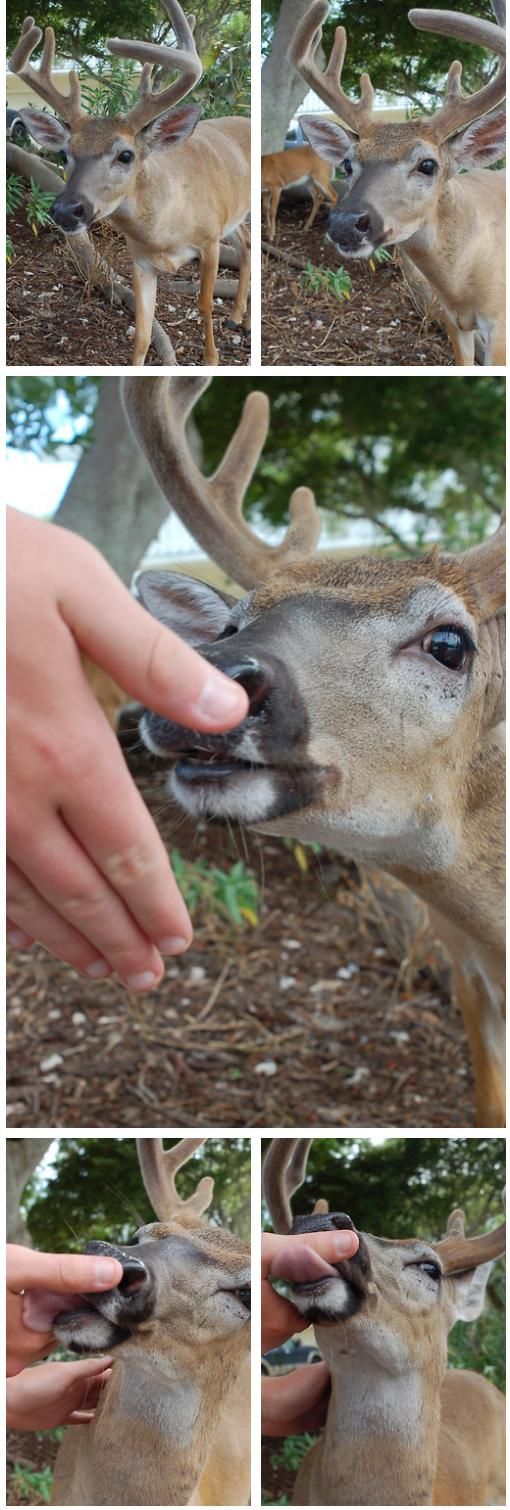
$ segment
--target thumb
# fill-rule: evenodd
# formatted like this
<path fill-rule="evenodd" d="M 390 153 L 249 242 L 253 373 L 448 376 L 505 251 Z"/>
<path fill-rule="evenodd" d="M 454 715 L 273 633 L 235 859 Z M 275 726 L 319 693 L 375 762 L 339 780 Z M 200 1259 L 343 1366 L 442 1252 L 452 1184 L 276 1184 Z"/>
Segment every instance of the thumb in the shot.
<path fill-rule="evenodd" d="M 46 1289 L 58 1292 L 83 1292 L 113 1288 L 121 1281 L 123 1271 L 121 1263 L 116 1259 L 103 1257 L 97 1258 L 83 1255 L 40 1253 L 20 1245 L 8 1244 L 7 1249 L 7 1286 L 14 1294 L 26 1289 Z"/>
<path fill-rule="evenodd" d="M 61 611 L 79 646 L 138 701 L 154 711 L 189 726 L 205 730 L 230 728 L 242 720 L 248 711 L 248 699 L 243 688 L 217 670 L 170 630 L 160 624 L 138 603 L 100 555 L 92 548 L 88 548 L 88 569 L 80 551 L 72 573 L 59 599 Z"/>

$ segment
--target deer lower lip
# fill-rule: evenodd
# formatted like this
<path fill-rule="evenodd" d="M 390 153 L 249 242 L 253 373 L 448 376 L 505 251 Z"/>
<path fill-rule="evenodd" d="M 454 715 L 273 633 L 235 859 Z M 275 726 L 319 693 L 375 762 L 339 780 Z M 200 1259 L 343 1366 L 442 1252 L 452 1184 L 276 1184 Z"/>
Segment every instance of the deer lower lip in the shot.
<path fill-rule="evenodd" d="M 239 773 L 253 771 L 254 767 L 248 761 L 226 760 L 221 757 L 216 758 L 212 756 L 205 758 L 187 756 L 178 760 L 175 770 L 180 780 L 189 784 L 222 780 Z"/>

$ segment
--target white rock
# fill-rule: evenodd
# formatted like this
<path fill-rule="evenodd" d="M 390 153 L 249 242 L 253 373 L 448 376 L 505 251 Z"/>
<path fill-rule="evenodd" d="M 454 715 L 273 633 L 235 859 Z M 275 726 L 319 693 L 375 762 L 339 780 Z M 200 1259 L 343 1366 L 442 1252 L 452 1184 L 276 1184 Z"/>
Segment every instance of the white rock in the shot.
<path fill-rule="evenodd" d="M 352 962 L 338 969 L 336 973 L 338 979 L 344 980 L 348 980 L 350 979 L 359 972 L 359 968 L 358 964 Z"/>
<path fill-rule="evenodd" d="M 293 950 L 299 949 L 302 947 L 302 943 L 300 941 L 293 939 L 288 939 L 286 942 L 286 948 Z"/>
<path fill-rule="evenodd" d="M 55 1008 L 49 1010 L 47 1015 L 49 1020 L 56 1020 L 60 1018 L 62 1014 L 60 1009 Z"/>
<path fill-rule="evenodd" d="M 72 1023 L 76 1025 L 80 1025 L 86 1023 L 87 1019 L 86 1014 L 80 1011 L 75 1011 L 72 1015 Z"/>
<path fill-rule="evenodd" d="M 366 1078 L 370 1078 L 370 1071 L 364 1067 L 357 1067 L 353 1074 L 346 1079 L 345 1085 L 352 1087 L 354 1087 Z"/>
<path fill-rule="evenodd" d="M 275 1075 L 278 1071 L 278 1067 L 274 1059 L 266 1059 L 268 1060 L 261 1061 L 255 1065 L 255 1073 L 270 1077 Z"/>
<path fill-rule="evenodd" d="M 188 981 L 190 985 L 198 984 L 203 981 L 206 976 L 206 971 L 204 967 L 197 965 L 193 965 L 188 972 Z"/>
<path fill-rule="evenodd" d="M 64 1061 L 62 1056 L 58 1054 L 53 1054 L 46 1057 L 44 1060 L 40 1062 L 40 1069 L 43 1073 L 51 1071 L 56 1069 L 63 1065 Z"/>
<path fill-rule="evenodd" d="M 292 988 L 296 983 L 295 977 L 289 976 L 282 976 L 279 981 L 279 989 L 282 991 L 286 991 Z"/>

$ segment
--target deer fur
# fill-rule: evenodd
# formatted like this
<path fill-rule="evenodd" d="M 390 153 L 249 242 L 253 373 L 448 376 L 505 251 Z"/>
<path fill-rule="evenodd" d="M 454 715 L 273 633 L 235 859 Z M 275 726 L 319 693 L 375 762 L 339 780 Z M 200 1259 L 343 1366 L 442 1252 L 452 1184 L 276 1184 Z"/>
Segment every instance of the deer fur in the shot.
<path fill-rule="evenodd" d="M 312 197 L 312 207 L 303 228 L 306 232 L 314 222 L 318 210 L 324 198 L 332 205 L 336 204 L 336 195 L 331 184 L 332 173 L 330 165 L 315 152 L 312 147 L 298 146 L 287 150 L 263 155 L 261 161 L 261 185 L 262 195 L 266 202 L 266 226 L 269 239 L 274 239 L 277 213 L 282 191 L 292 186 L 305 185 Z"/>

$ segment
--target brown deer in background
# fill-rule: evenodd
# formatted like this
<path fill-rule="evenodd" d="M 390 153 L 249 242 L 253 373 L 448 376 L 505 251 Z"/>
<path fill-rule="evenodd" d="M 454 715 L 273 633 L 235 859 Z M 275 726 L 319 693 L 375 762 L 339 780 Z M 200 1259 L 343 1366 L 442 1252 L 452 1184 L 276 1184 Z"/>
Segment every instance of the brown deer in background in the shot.
<path fill-rule="evenodd" d="M 290 1297 L 306 1321 L 314 1323 L 318 1343 L 331 1371 L 331 1394 L 324 1433 L 304 1458 L 296 1480 L 293 1502 L 299 1505 L 476 1505 L 505 1503 L 505 1399 L 498 1389 L 480 1373 L 460 1368 L 447 1368 L 447 1335 L 457 1320 L 474 1321 L 483 1310 L 487 1282 L 494 1261 L 505 1252 L 505 1224 L 473 1238 L 465 1237 L 463 1212 L 455 1209 L 450 1216 L 445 1237 L 432 1243 L 415 1237 L 394 1240 L 359 1232 L 359 1248 L 352 1258 L 334 1265 L 338 1274 L 291 1286 Z M 309 1140 L 279 1139 L 271 1144 L 264 1166 L 264 1192 L 276 1232 L 303 1234 L 321 1230 L 355 1228 L 348 1215 L 329 1212 L 328 1202 L 319 1199 L 311 1216 L 292 1219 L 291 1196 L 304 1181 Z"/>
<path fill-rule="evenodd" d="M 173 273 L 197 255 L 202 263 L 199 304 L 205 327 L 205 364 L 218 364 L 212 317 L 213 298 L 222 238 L 233 238 L 239 253 L 239 285 L 231 323 L 241 326 L 247 309 L 250 268 L 249 235 L 245 224 L 250 205 L 250 125 L 247 119 L 233 116 L 198 122 L 202 107 L 190 104 L 167 112 L 188 94 L 203 72 L 190 25 L 177 0 L 162 0 L 177 39 L 177 47 L 114 38 L 107 43 L 113 54 L 142 62 L 139 100 L 129 111 L 113 117 L 95 118 L 81 110 L 79 75 L 70 71 L 68 95 L 61 94 L 51 80 L 56 40 L 52 29 L 47 27 L 40 68 L 32 69 L 29 60 L 43 33 L 29 16 L 8 66 L 62 117 L 62 121 L 44 112 L 24 108 L 19 112 L 33 138 L 45 147 L 67 153 L 68 181 L 52 205 L 51 216 L 68 236 L 84 234 L 93 223 L 106 217 L 123 233 L 132 262 L 136 308 L 133 365 L 143 365 L 150 343 L 159 271 Z M 157 93 L 151 91 L 153 66 L 178 72 L 178 79 Z"/>
<path fill-rule="evenodd" d="M 349 128 L 351 134 L 331 120 L 302 115 L 299 122 L 312 147 L 331 163 L 342 167 L 348 181 L 347 191 L 330 217 L 328 234 L 340 258 L 369 258 L 379 246 L 399 244 L 436 293 L 458 366 L 475 362 L 475 341 L 482 351 L 484 363 L 505 363 L 505 175 L 482 171 L 504 156 L 505 113 L 488 114 L 505 98 L 505 33 L 501 25 L 451 11 L 412 9 L 408 16 L 414 26 L 471 42 L 495 52 L 501 61 L 497 75 L 473 96 L 461 95 L 461 63 L 451 63 L 444 104 L 433 114 L 401 123 L 378 123 L 373 111 L 375 92 L 368 74 L 362 74 L 359 101 L 351 100 L 340 84 L 346 48 L 346 29 L 338 26 L 329 63 L 323 73 L 314 59 L 329 10 L 328 0 L 314 0 L 296 30 L 288 56 L 306 82 Z M 498 22 L 504 23 L 505 0 L 492 0 Z"/>
<path fill-rule="evenodd" d="M 276 226 L 276 217 L 282 191 L 292 186 L 306 185 L 312 197 L 312 207 L 308 217 L 303 226 L 304 231 L 308 230 L 314 222 L 318 209 L 324 198 L 332 205 L 336 204 L 336 195 L 331 185 L 332 171 L 330 164 L 320 157 L 310 146 L 298 146 L 285 150 L 263 155 L 261 161 L 261 185 L 262 195 L 266 202 L 266 219 L 267 233 L 270 239 L 274 238 Z"/>
<path fill-rule="evenodd" d="M 352 859 L 385 869 L 428 903 L 435 933 L 446 943 L 453 963 L 454 987 L 468 1034 L 475 1073 L 477 1118 L 484 1126 L 504 1124 L 504 669 L 505 552 L 503 527 L 480 545 L 455 555 L 434 548 L 423 556 L 404 559 L 370 556 L 347 561 L 312 557 L 320 532 L 320 517 L 309 487 L 298 488 L 290 503 L 291 522 L 282 545 L 264 546 L 242 518 L 242 503 L 267 433 L 268 401 L 262 393 L 250 393 L 237 431 L 215 476 L 205 479 L 189 449 L 185 424 L 208 379 L 125 378 L 124 399 L 129 418 L 164 494 L 204 550 L 248 595 L 237 601 L 182 575 L 148 570 L 138 578 L 138 594 L 150 613 L 199 647 L 208 660 L 245 686 L 251 703 L 247 720 L 227 734 L 207 737 L 147 712 L 140 727 L 143 738 L 154 754 L 177 761 L 170 780 L 174 797 L 194 818 L 236 819 L 262 832 L 317 842 Z"/>
<path fill-rule="evenodd" d="M 205 1176 L 190 1197 L 181 1200 L 175 1186 L 175 1174 L 205 1140 L 201 1137 L 186 1139 L 164 1153 L 162 1140 L 141 1138 L 138 1145 L 143 1181 L 158 1220 L 139 1229 L 130 1245 L 91 1241 L 84 1251 L 120 1259 L 124 1277 L 114 1290 L 69 1298 L 69 1309 L 62 1311 L 62 1296 L 53 1296 L 53 1329 L 60 1343 L 80 1354 L 113 1353 L 113 1369 L 90 1424 L 83 1430 L 69 1429 L 58 1452 L 52 1502 L 61 1505 L 247 1505 L 250 1491 L 250 1264 L 248 1244 L 224 1228 L 208 1224 L 203 1215 L 212 1198 L 213 1181 Z M 26 1321 L 37 1319 L 37 1306 L 48 1306 L 45 1291 L 32 1291 L 25 1302 L 31 1308 Z"/>

